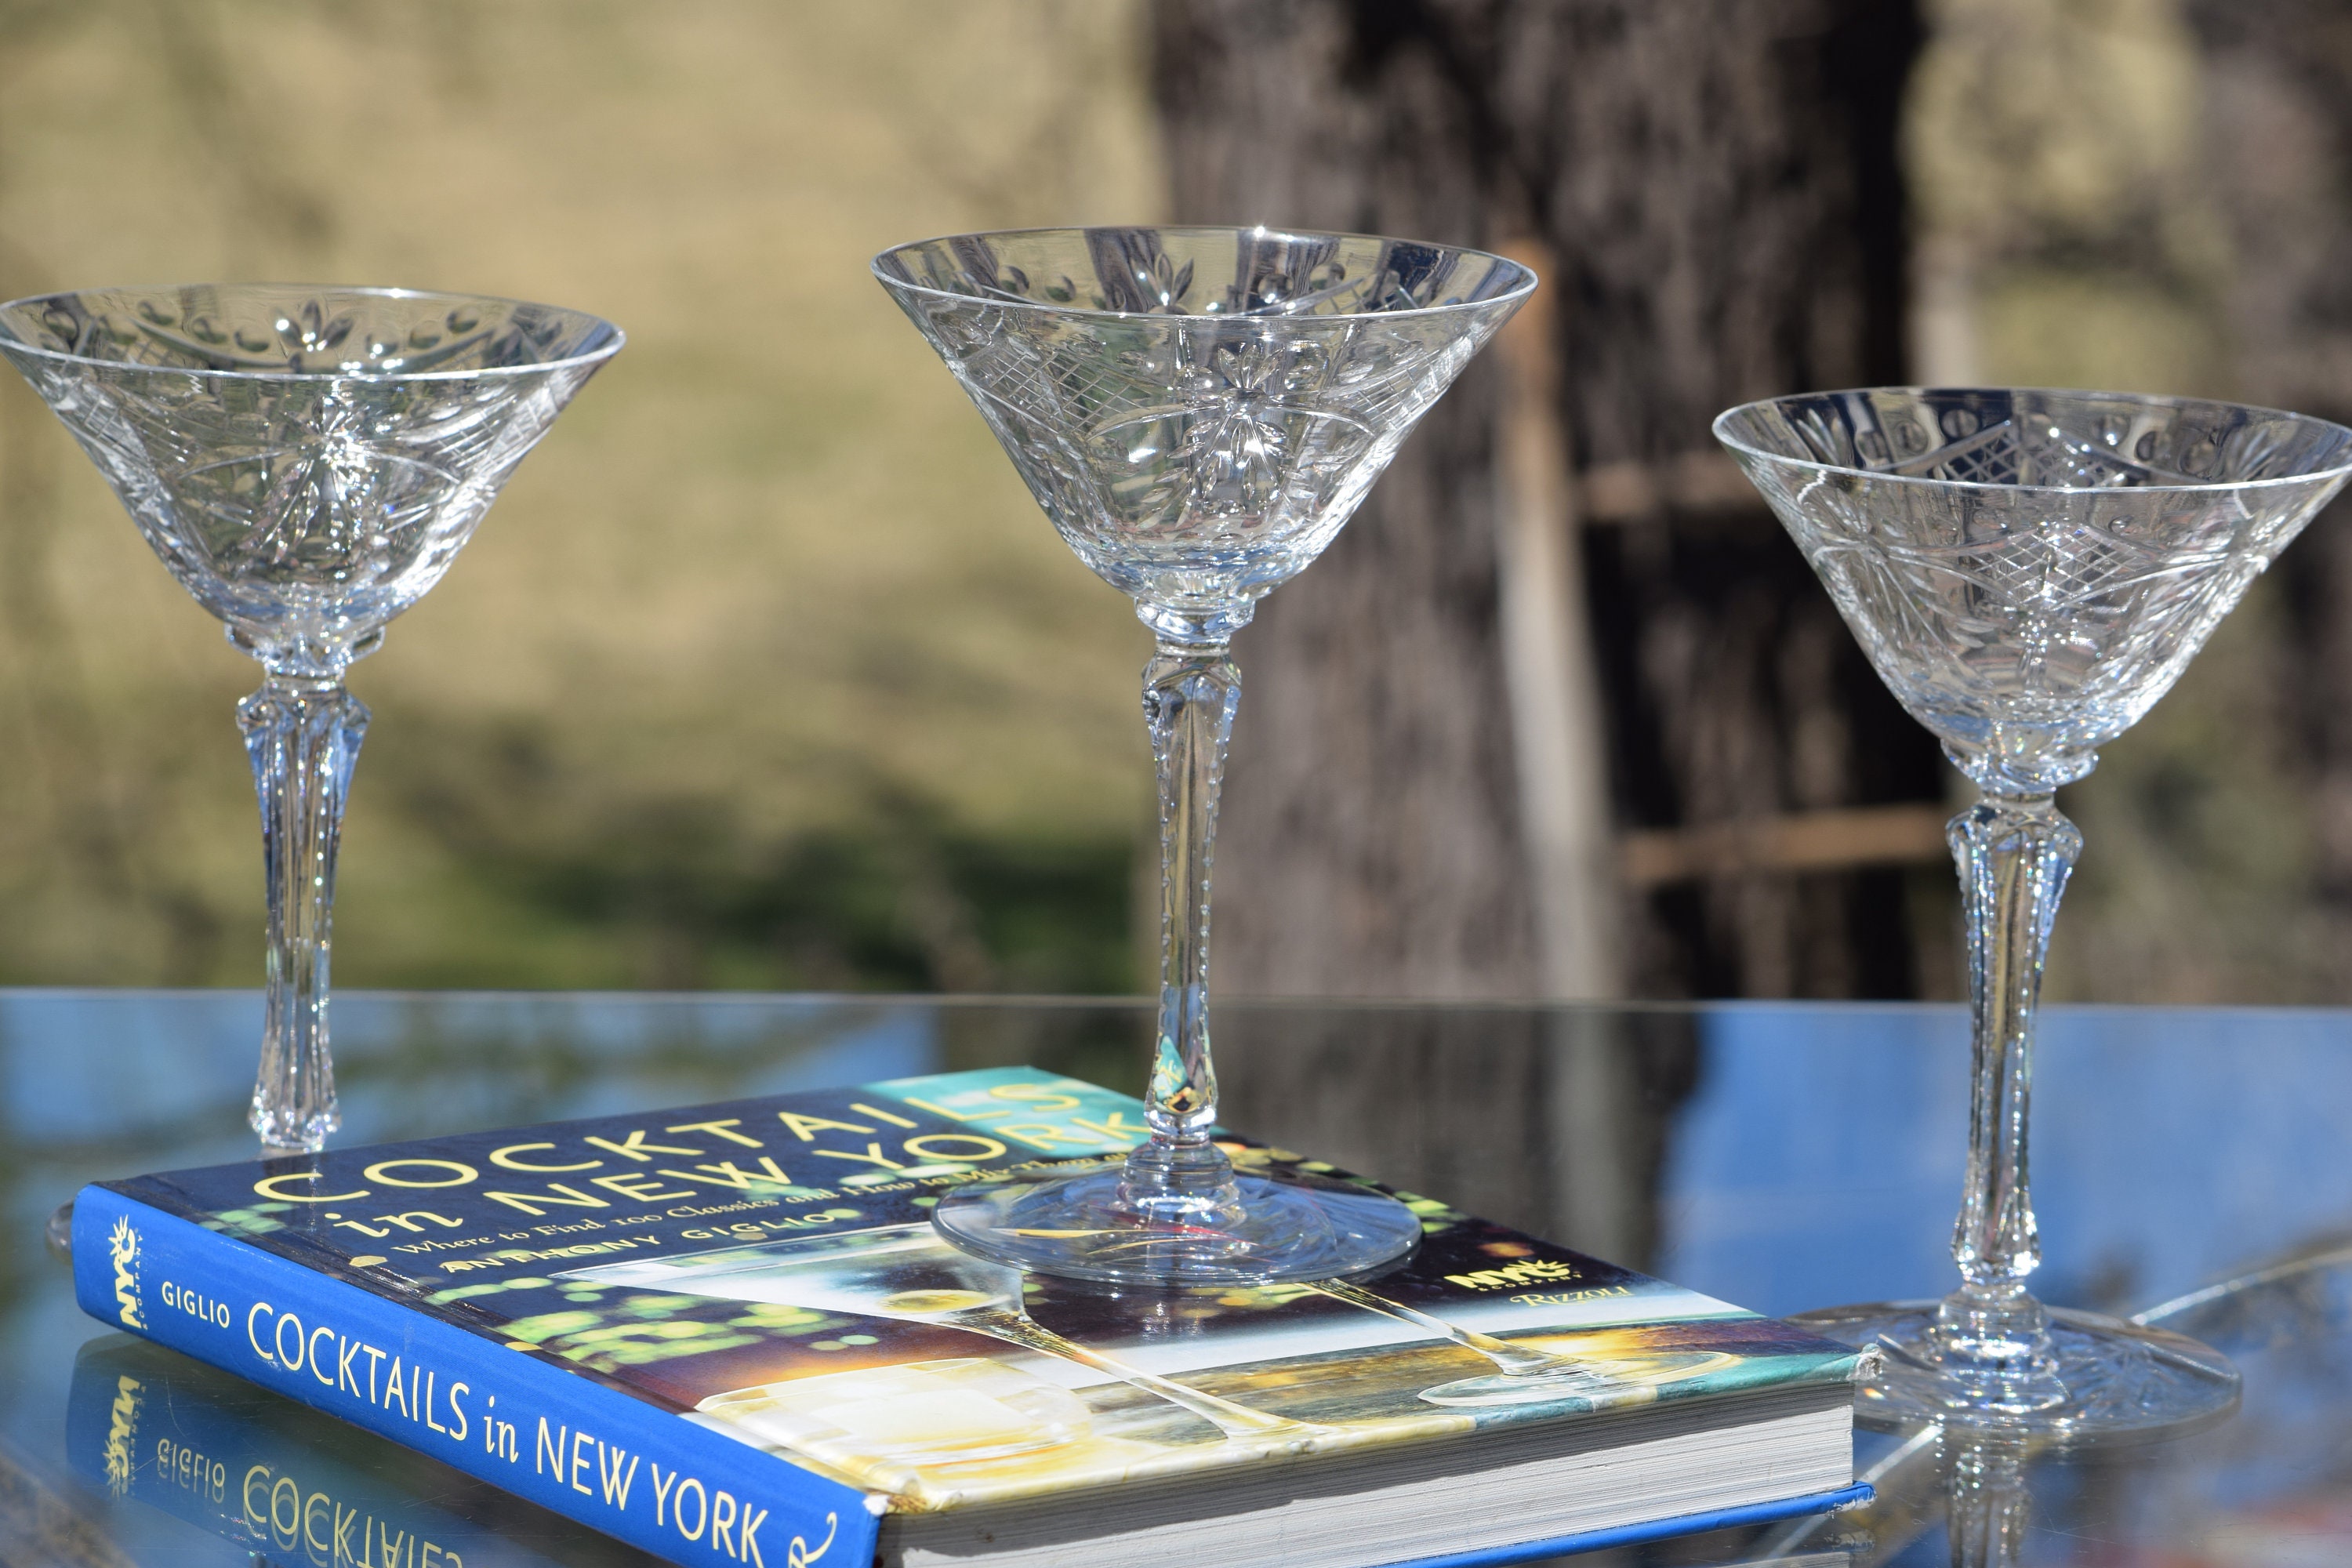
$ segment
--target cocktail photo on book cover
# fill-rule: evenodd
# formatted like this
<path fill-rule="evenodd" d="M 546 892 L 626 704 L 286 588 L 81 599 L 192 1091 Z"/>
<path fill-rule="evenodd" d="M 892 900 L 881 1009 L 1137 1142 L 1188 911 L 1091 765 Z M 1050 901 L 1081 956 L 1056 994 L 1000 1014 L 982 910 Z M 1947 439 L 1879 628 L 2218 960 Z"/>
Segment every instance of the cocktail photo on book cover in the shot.
<path fill-rule="evenodd" d="M 110 1183 L 113 1192 L 565 1370 L 914 1513 L 1003 1502 L 1064 1491 L 1362 1450 L 1768 1387 L 1843 1386 L 1853 1352 L 1713 1300 L 1411 1197 L 1424 1239 L 1405 1265 L 1369 1279 L 1118 1293 L 1027 1274 L 957 1249 L 927 1221 L 939 1193 L 1036 1160 L 1116 1156 L 1138 1141 L 1137 1102 L 1068 1078 L 1009 1068 L 665 1113 L 478 1134 Z M 628 1487 L 626 1462 L 600 1447 L 582 1461 L 554 1431 L 504 1421 L 378 1346 L 292 1321 L 286 1304 L 236 1301 L 218 1339 L 299 1369 L 355 1400 L 441 1430 L 473 1418 L 469 1438 L 521 1472 L 582 1464 L 606 1493 Z M 1287 1152 L 1226 1139 L 1237 1163 L 1353 1180 Z M 161 1308 L 215 1322 L 217 1306 L 183 1285 Z"/>

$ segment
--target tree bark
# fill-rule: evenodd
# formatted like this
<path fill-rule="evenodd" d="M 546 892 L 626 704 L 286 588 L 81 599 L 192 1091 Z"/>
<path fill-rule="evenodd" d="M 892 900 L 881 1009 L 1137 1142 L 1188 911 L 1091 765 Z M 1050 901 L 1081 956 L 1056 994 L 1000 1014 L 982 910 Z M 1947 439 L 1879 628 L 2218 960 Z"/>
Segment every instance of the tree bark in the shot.
<path fill-rule="evenodd" d="M 1382 231 L 1489 247 L 1528 234 L 1549 248 L 1560 412 L 1571 470 L 1651 474 L 1711 469 L 1709 420 L 1727 405 L 1782 391 L 1899 379 L 1904 268 L 1895 108 L 1919 29 L 1906 0 L 1167 0 L 1156 11 L 1156 77 L 1179 218 Z M 1500 640 L 1494 486 L 1497 367 L 1477 364 L 1438 406 L 1324 560 L 1268 601 L 1237 647 L 1246 683 L 1220 834 L 1215 974 L 1221 992 L 1461 997 L 1538 994 L 1544 988 Z M 1753 501 L 1675 505 L 1690 486 L 1653 485 L 1668 498 L 1636 522 L 1586 530 L 1580 544 L 1603 693 L 1615 814 L 1622 827 L 1664 827 L 1938 795 L 1942 780 L 1931 742 L 1884 694 L 1794 549 Z M 1654 994 L 1911 994 L 1916 980 L 1901 872 L 1799 876 L 1727 872 L 1627 904 L 1628 990 Z"/>
<path fill-rule="evenodd" d="M 1895 108 L 1919 30 L 1911 0 L 1160 0 L 1154 70 L 1179 219 L 1383 232 L 1490 247 L 1526 238 L 1550 251 L 1549 331 L 1568 486 L 1622 521 L 1575 538 L 1605 721 L 1612 814 L 1619 827 L 1662 828 L 1940 795 L 1933 742 L 1886 697 L 1794 548 L 1715 451 L 1708 423 L 1725 405 L 1784 391 L 1899 379 L 1905 261 Z M 1538 995 L 1547 988 L 1528 828 L 1515 763 L 1495 487 L 1501 365 L 1489 355 L 1441 402 L 1324 559 L 1269 599 L 1236 647 L 1245 682 L 1220 827 L 1213 976 L 1218 993 L 1465 998 Z M 1410 1015 L 1274 1009 L 1224 1014 L 1223 1120 L 1639 1263 L 1649 1250 L 1665 1117 L 1697 1066 L 1696 1037 L 1577 1010 L 1463 1015 L 1447 1026 Z M 1916 982 L 1902 872 L 1780 875 L 1722 870 L 1702 882 L 1622 900 L 1623 989 L 1638 994 L 1911 994 Z"/>
<path fill-rule="evenodd" d="M 1526 995 L 1538 990 L 1529 889 L 1519 837 L 1497 614 L 1496 542 L 1491 521 L 1496 367 L 1479 362 L 1430 413 L 1331 552 L 1278 595 L 1235 643 L 1244 682 L 1220 831 L 1213 978 L 1223 993 L 1451 997 Z M 1370 35 L 1382 5 L 1203 2 L 1160 8 L 1155 61 L 1178 215 L 1194 221 L 1276 224 L 1483 243 L 1495 237 L 1475 164 L 1487 140 L 1477 99 L 1436 49 L 1387 50 Z"/>

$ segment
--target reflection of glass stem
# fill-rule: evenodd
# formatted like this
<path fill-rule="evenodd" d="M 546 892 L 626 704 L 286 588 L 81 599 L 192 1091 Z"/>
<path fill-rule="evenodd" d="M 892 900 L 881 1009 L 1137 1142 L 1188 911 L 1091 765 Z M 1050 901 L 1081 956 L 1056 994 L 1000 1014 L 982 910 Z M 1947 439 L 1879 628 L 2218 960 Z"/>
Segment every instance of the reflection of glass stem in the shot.
<path fill-rule="evenodd" d="M 1322 1431 L 1321 1427 L 1255 1411 L 1160 1378 L 1050 1331 L 1019 1311 L 991 1307 L 965 1309 L 940 1315 L 935 1321 L 997 1338 L 1040 1353 L 1077 1362 L 1149 1391 L 1212 1423 L 1228 1436 L 1246 1439 L 1285 1435 L 1300 1438 Z"/>
<path fill-rule="evenodd" d="M 1485 1357 L 1507 1376 L 1556 1376 L 1565 1373 L 1580 1372 L 1591 1376 L 1597 1384 L 1607 1381 L 1601 1374 L 1570 1358 L 1520 1345 L 1467 1329 L 1433 1315 L 1373 1293 L 1345 1280 L 1317 1281 L 1313 1288 L 1326 1295 L 1352 1305 L 1423 1327 Z"/>
<path fill-rule="evenodd" d="M 1947 1426 L 1942 1439 L 1948 1492 L 1948 1528 L 1952 1568 L 2014 1568 L 2022 1546 L 2030 1500 L 2022 1480 L 2027 1442 L 2021 1430 Z"/>

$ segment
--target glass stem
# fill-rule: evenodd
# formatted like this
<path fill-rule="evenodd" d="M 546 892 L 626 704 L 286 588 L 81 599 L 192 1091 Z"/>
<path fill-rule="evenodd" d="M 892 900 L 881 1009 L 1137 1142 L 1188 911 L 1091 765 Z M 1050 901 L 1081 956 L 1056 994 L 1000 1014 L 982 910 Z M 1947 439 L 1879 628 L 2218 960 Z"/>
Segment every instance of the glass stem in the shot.
<path fill-rule="evenodd" d="M 1487 1359 L 1504 1374 L 1515 1376 L 1549 1376 L 1582 1369 L 1571 1359 L 1484 1334 L 1380 1295 L 1347 1280 L 1318 1280 L 1313 1287 L 1319 1293 L 1362 1309 L 1414 1324 L 1440 1335 Z"/>
<path fill-rule="evenodd" d="M 1978 1427 L 1953 1423 L 1946 1425 L 1941 1438 L 1947 1486 L 1948 1533 L 1952 1568 L 2017 1568 L 2030 1514 L 2030 1498 L 2025 1482 L 2027 1438 L 2022 1431 L 1994 1426 Z"/>
<path fill-rule="evenodd" d="M 238 715 L 255 779 L 263 828 L 268 910 L 267 996 L 261 1061 L 249 1119 L 268 1155 L 318 1151 L 340 1124 L 330 1050 L 329 1018 L 331 912 L 339 838 L 351 775 L 370 718 L 366 707 L 348 693 L 339 677 L 271 671 L 259 689 L 239 702 Z"/>
<path fill-rule="evenodd" d="M 1206 1015 L 1211 865 L 1218 797 L 1241 684 L 1223 638 L 1194 643 L 1173 640 L 1164 633 L 1143 675 L 1143 707 L 1157 762 L 1162 849 L 1160 988 L 1153 1066 L 1145 1106 L 1150 1139 L 1129 1157 L 1121 1192 L 1127 1205 L 1171 1223 L 1197 1222 L 1230 1209 L 1238 1202 L 1229 1162 L 1209 1139 L 1215 1120 L 1216 1090 Z"/>
<path fill-rule="evenodd" d="M 1328 1429 L 1263 1413 L 1167 1380 L 1048 1330 L 1023 1313 L 998 1309 L 982 1309 L 947 1316 L 944 1321 L 1046 1355 L 1067 1359 L 1105 1373 L 1154 1394 L 1211 1423 L 1230 1437 L 1304 1436 Z"/>
<path fill-rule="evenodd" d="M 2078 829 L 2055 809 L 2051 795 L 1987 795 L 1950 822 L 1947 834 L 1959 870 L 1967 931 L 1973 1029 L 1973 1080 L 1968 1169 L 1952 1247 L 1964 1284 L 1941 1305 L 1937 1327 L 1945 1354 L 2020 1378 L 2047 1374 L 2048 1316 L 2024 1286 L 2041 1258 L 2030 1193 L 2028 1147 L 2033 1028 L 2053 919 L 2083 842 Z"/>

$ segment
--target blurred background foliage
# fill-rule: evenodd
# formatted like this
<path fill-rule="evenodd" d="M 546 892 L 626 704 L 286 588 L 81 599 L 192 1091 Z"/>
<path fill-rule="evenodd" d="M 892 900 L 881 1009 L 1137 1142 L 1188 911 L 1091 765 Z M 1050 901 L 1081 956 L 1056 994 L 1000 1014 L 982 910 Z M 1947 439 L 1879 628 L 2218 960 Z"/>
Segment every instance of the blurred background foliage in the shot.
<path fill-rule="evenodd" d="M 2204 66 L 2184 7 L 2174 0 L 1932 0 L 1927 43 L 1911 87 L 1906 153 L 1915 211 L 1914 374 L 1922 381 L 2113 387 L 2213 396 L 2250 395 L 2234 376 L 2227 300 L 2236 263 L 2216 189 L 2232 172 L 2213 157 Z M 2053 938 L 2048 994 L 2056 998 L 2173 1002 L 2347 1002 L 2342 926 L 2315 887 L 2312 777 L 2294 732 L 2295 657 L 2284 581 L 2300 558 L 2257 583 L 2176 688 L 2133 731 L 2103 752 L 2099 770 L 2060 797 L 2084 831 L 2087 847 Z"/>
<path fill-rule="evenodd" d="M 1157 874 L 1133 677 L 1147 647 L 1125 604 L 1068 557 L 954 385 L 865 272 L 877 248 L 928 233 L 1029 223 L 1150 220 L 1165 205 L 1138 0 L 866 0 L 858 5 L 772 5 L 755 0 L 0 0 L 0 296 L 95 282 L 269 277 L 483 289 L 593 310 L 633 340 L 523 468 L 458 566 L 352 679 L 377 716 L 352 795 L 339 900 L 336 980 L 346 985 L 962 989 L 1111 992 L 1137 989 L 1135 876 Z M 248 985 L 259 978 L 260 895 L 254 807 L 230 710 L 257 673 L 167 578 L 55 422 L 12 376 L 0 381 L 0 983 Z M 2232 265 L 2200 154 L 2200 59 L 2176 0 L 1931 0 L 1905 137 L 1915 224 L 1913 362 L 1919 377 L 2230 392 L 2222 302 Z M 2262 584 L 2169 699 L 2067 801 L 2092 843 L 2056 942 L 2053 994 L 2154 1000 L 2343 1000 L 2336 928 L 2313 913 L 2308 816 L 2278 705 L 2294 678 L 2275 587 Z"/>
<path fill-rule="evenodd" d="M 1134 6 L 1091 0 L 786 6 L 737 0 L 641 5 L 613 0 L 8 0 L 0 5 L 0 289 L 6 296 L 96 282 L 262 278 L 409 284 L 535 298 L 606 314 L 632 338 L 518 476 L 451 576 L 352 678 L 377 717 L 357 774 L 341 874 L 336 979 L 341 984 L 1129 990 L 1129 867 L 1144 820 L 1149 762 L 1131 684 L 1148 645 L 1124 603 L 1069 558 L 957 389 L 866 271 L 882 246 L 940 230 L 1150 216 L 1158 182 Z M 13 983 L 256 984 L 261 921 L 256 816 L 231 708 L 259 673 L 161 572 L 86 460 L 13 375 L 0 389 L 0 972 Z"/>

